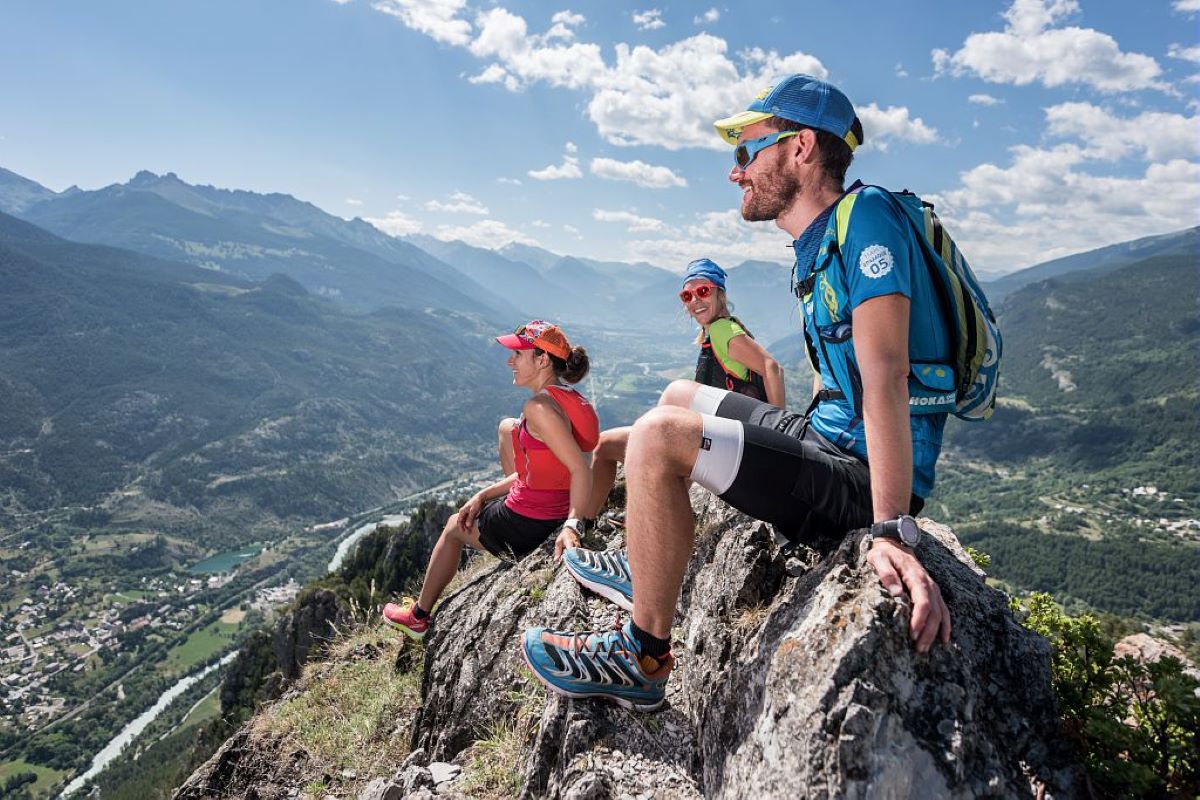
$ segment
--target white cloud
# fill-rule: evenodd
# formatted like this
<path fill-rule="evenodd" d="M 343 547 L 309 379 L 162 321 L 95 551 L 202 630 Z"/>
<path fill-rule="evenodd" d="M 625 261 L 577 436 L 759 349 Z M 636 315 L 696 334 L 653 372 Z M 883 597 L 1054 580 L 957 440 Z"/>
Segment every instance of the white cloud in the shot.
<path fill-rule="evenodd" d="M 402 201 L 407 201 L 411 199 L 410 196 L 403 194 L 397 194 L 395 199 Z"/>
<path fill-rule="evenodd" d="M 475 21 L 480 33 L 469 45 L 470 51 L 479 58 L 495 58 L 518 87 L 534 81 L 546 81 L 552 85 L 570 88 L 581 88 L 594 82 L 604 73 L 605 68 L 599 45 L 578 43 L 563 44 L 552 42 L 556 37 L 529 35 L 525 19 L 502 8 L 494 8 L 478 15 Z M 506 88 L 514 89 L 506 81 Z"/>
<path fill-rule="evenodd" d="M 425 206 L 430 211 L 445 213 L 457 213 L 481 215 L 485 216 L 490 213 L 489 209 L 469 194 L 462 192 L 456 192 L 451 195 L 450 202 L 446 203 L 435 200 L 426 201 Z"/>
<path fill-rule="evenodd" d="M 503 184 L 517 186 L 523 185 L 521 180 L 516 178 L 505 177 L 497 178 L 497 182 Z"/>
<path fill-rule="evenodd" d="M 659 48 L 616 44 L 613 61 L 607 64 L 597 44 L 566 40 L 559 34 L 531 34 L 525 19 L 499 6 L 477 14 L 473 27 L 455 15 L 465 10 L 464 0 L 437 0 L 433 7 L 443 27 L 431 25 L 428 15 L 416 17 L 416 0 L 381 0 L 377 5 L 411 26 L 443 41 L 449 41 L 446 24 L 461 22 L 467 35 L 453 40 L 487 63 L 471 82 L 499 84 L 514 92 L 536 82 L 588 92 L 587 114 L 604 140 L 612 144 L 661 146 L 673 150 L 690 147 L 725 148 L 711 127 L 713 121 L 745 107 L 749 100 L 779 75 L 801 72 L 824 78 L 828 72 L 818 58 L 800 51 L 784 54 L 755 47 L 730 56 L 726 40 L 704 32 Z M 923 143 L 936 139 L 935 133 L 918 119 L 909 121 L 907 108 L 881 110 L 868 106 L 879 124 L 867 141 L 883 146 L 892 135 Z M 635 15 L 647 25 L 659 19 L 657 10 Z M 554 25 L 575 24 L 575 16 L 558 18 Z"/>
<path fill-rule="evenodd" d="M 359 199 L 349 197 L 345 199 L 346 204 L 354 206 L 363 206 L 363 201 Z"/>
<path fill-rule="evenodd" d="M 440 42 L 461 46 L 470 43 L 471 31 L 470 23 L 457 17 L 466 7 L 466 0 L 377 0 L 372 7 L 397 18 L 409 28 L 425 34 Z"/>
<path fill-rule="evenodd" d="M 537 240 L 519 231 L 510 228 L 500 221 L 489 219 L 479 221 L 467 226 L 459 226 L 441 225 L 435 233 L 435 237 L 444 241 L 462 241 L 474 246 L 495 249 L 514 242 L 534 246 L 540 246 Z"/>
<path fill-rule="evenodd" d="M 594 158 L 589 165 L 592 174 L 605 179 L 631 182 L 647 188 L 660 188 L 687 187 L 687 181 L 667 167 L 653 165 L 637 160 L 629 162 L 623 162 L 607 158 Z"/>
<path fill-rule="evenodd" d="M 581 14 L 576 14 L 568 10 L 564 10 L 556 13 L 552 16 L 552 23 L 557 24 L 563 24 L 571 26 L 578 26 L 583 24 L 587 19 Z"/>
<path fill-rule="evenodd" d="M 983 165 L 963 175 L 963 187 L 945 194 L 941 215 L 977 269 L 1004 273 L 1047 260 L 1137 238 L 1177 230 L 1198 224 L 1195 210 L 1200 201 L 1200 164 L 1181 160 L 1149 165 L 1143 174 L 1127 177 L 1094 174 L 1078 168 L 1078 156 L 1068 147 L 1047 150 L 1019 149 L 1010 168 Z M 995 207 L 998 197 L 1004 197 L 1011 208 Z"/>
<path fill-rule="evenodd" d="M 563 224 L 562 229 L 566 232 L 573 235 L 577 238 L 582 239 L 582 235 L 577 227 L 567 224 Z"/>
<path fill-rule="evenodd" d="M 666 23 L 661 18 L 661 11 L 657 9 L 650 9 L 644 12 L 632 14 L 632 20 L 637 27 L 641 30 L 653 30 L 665 27 Z"/>
<path fill-rule="evenodd" d="M 1152 88 L 1166 90 L 1167 86 L 1158 80 L 1161 70 L 1154 58 L 1141 54 L 1122 52 L 1114 37 L 1089 28 L 1052 26 L 1080 10 L 1077 0 L 1015 0 L 1004 15 L 1007 24 L 1002 32 L 971 33 L 959 50 L 952 54 L 946 50 L 934 50 L 932 56 L 936 74 L 960 75 L 973 74 L 988 82 L 1022 85 L 1039 82 L 1049 87 L 1077 84 L 1089 85 L 1103 92 L 1118 92 Z"/>
<path fill-rule="evenodd" d="M 339 5 L 343 5 L 347 4 L 352 1 L 350 0 L 334 0 L 332 1 Z"/>
<path fill-rule="evenodd" d="M 1200 11 L 1200 0 L 1175 0 L 1173 7 L 1176 11 L 1187 13 L 1192 13 Z"/>
<path fill-rule="evenodd" d="M 543 220 L 539 219 L 535 219 L 530 223 L 531 227 L 540 228 L 551 228 L 551 225 Z"/>
<path fill-rule="evenodd" d="M 623 223 L 627 225 L 627 230 L 631 232 L 652 232 L 667 231 L 667 226 L 663 221 L 655 218 L 642 217 L 627 211 L 615 211 L 596 209 L 593 213 L 593 219 L 600 222 L 606 222 Z"/>
<path fill-rule="evenodd" d="M 615 45 L 616 60 L 588 104 L 588 114 L 604 139 L 618 145 L 658 145 L 674 151 L 685 147 L 726 148 L 712 128 L 713 121 L 741 109 L 779 74 L 803 72 L 823 78 L 828 72 L 817 58 L 800 52 L 784 55 L 756 48 L 740 53 L 737 64 L 727 56 L 727 42 L 717 37 L 704 33 L 667 45 L 659 50 L 644 46 Z"/>
<path fill-rule="evenodd" d="M 1047 133 L 1061 138 L 1076 138 L 1085 144 L 1083 155 L 1090 159 L 1113 161 L 1135 155 L 1149 161 L 1162 161 L 1200 157 L 1200 117 L 1158 112 L 1145 112 L 1133 118 L 1120 118 L 1110 110 L 1086 103 L 1070 102 L 1046 108 Z"/>
<path fill-rule="evenodd" d="M 858 114 L 863 126 L 865 146 L 885 150 L 890 140 L 898 139 L 919 144 L 932 144 L 938 140 L 937 130 L 929 126 L 920 118 L 911 118 L 909 109 L 901 106 L 891 106 L 882 110 L 874 102 L 857 108 Z"/>
<path fill-rule="evenodd" d="M 748 259 L 772 261 L 785 265 L 795 260 L 791 247 L 791 238 L 772 223 L 746 223 L 737 209 L 731 210 L 698 214 L 694 222 L 686 226 L 675 237 L 633 240 L 627 243 L 627 253 L 630 258 L 680 268 L 701 254 L 727 267 L 739 264 Z"/>
<path fill-rule="evenodd" d="M 903 78 L 907 78 L 909 75 L 909 73 L 903 65 L 902 63 L 898 62 L 894 68 L 894 72 L 897 77 Z"/>
<path fill-rule="evenodd" d="M 693 23 L 697 25 L 706 24 L 711 24 L 717 22 L 720 18 L 720 11 L 715 8 L 711 8 L 702 14 L 693 18 Z"/>
<path fill-rule="evenodd" d="M 578 151 L 576 146 L 573 142 L 567 141 L 564 148 L 565 152 L 562 164 L 548 166 L 538 170 L 531 170 L 527 173 L 529 177 L 540 181 L 574 179 L 579 179 L 584 176 L 579 166 L 579 160 L 574 154 Z"/>
<path fill-rule="evenodd" d="M 587 19 L 582 15 L 566 10 L 555 13 L 551 18 L 552 26 L 542 37 L 545 42 L 555 39 L 569 41 L 575 38 L 576 33 L 574 29 L 584 23 Z"/>
<path fill-rule="evenodd" d="M 1200 146 L 1194 134 L 1199 118 L 1150 111 L 1124 119 L 1105 109 L 1083 103 L 1065 103 L 1046 109 L 1047 135 L 1066 140 L 1044 147 L 1021 145 L 1011 148 L 1011 161 L 1006 167 L 985 162 L 962 174 L 959 187 L 928 198 L 938 204 L 939 213 L 977 269 L 1003 273 L 1060 256 L 1196 225 L 1200 194 Z M 1147 162 L 1144 166 L 1128 166 L 1119 161 L 1137 156 Z"/>
<path fill-rule="evenodd" d="M 969 95 L 968 103 L 985 106 L 993 106 L 1004 103 L 1005 101 L 985 93 Z"/>
<path fill-rule="evenodd" d="M 365 221 L 387 234 L 394 236 L 403 236 L 418 233 L 423 229 L 421 223 L 409 217 L 398 209 L 388 213 L 384 218 L 365 218 Z"/>
<path fill-rule="evenodd" d="M 1178 44 L 1171 44 L 1168 50 L 1168 56 L 1174 58 L 1189 61 L 1195 63 L 1200 63 L 1200 46 L 1192 47 L 1184 47 Z"/>
<path fill-rule="evenodd" d="M 471 84 L 503 84 L 508 91 L 516 92 L 521 90 L 522 86 L 520 81 L 514 76 L 508 73 L 504 68 L 497 64 L 491 64 L 480 73 L 467 79 Z"/>

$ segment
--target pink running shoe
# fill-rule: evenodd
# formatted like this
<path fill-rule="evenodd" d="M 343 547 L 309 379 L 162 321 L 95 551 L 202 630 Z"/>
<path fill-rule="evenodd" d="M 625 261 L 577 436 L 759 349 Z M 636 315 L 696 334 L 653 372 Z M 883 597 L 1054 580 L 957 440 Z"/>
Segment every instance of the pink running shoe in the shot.
<path fill-rule="evenodd" d="M 415 641 L 421 641 L 429 627 L 430 618 L 419 619 L 414 615 L 413 610 L 416 605 L 416 600 L 410 600 L 403 605 L 388 603 L 383 610 L 384 620 Z"/>

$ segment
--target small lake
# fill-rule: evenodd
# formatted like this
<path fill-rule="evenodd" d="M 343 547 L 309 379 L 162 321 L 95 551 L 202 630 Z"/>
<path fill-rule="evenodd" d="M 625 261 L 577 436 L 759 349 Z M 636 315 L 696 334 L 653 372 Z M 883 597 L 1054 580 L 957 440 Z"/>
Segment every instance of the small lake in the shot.
<path fill-rule="evenodd" d="M 234 550 L 214 555 L 199 562 L 188 568 L 189 573 L 209 575 L 228 572 L 234 570 L 243 562 L 258 555 L 262 549 L 257 543 Z"/>

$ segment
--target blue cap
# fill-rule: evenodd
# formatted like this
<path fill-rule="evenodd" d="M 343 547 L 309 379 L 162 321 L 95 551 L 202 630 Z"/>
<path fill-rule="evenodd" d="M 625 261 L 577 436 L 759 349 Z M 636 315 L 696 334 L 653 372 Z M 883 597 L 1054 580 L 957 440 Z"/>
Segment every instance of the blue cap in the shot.
<path fill-rule="evenodd" d="M 713 123 L 719 134 L 728 144 L 736 144 L 743 128 L 774 116 L 831 133 L 847 142 L 852 151 L 864 141 L 862 126 L 849 99 L 832 84 L 808 75 L 799 74 L 783 78 L 761 91 L 743 112 Z"/>
<path fill-rule="evenodd" d="M 701 278 L 708 280 L 719 288 L 725 290 L 726 273 L 719 265 L 707 258 L 702 258 L 691 262 L 688 267 L 683 280 L 685 286 L 688 281 Z"/>

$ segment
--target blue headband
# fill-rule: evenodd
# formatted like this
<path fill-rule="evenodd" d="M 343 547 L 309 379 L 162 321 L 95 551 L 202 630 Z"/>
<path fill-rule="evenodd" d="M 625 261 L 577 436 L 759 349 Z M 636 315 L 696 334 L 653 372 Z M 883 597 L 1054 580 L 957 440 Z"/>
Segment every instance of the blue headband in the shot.
<path fill-rule="evenodd" d="M 726 273 L 719 265 L 707 258 L 703 258 L 691 262 L 688 266 L 683 282 L 685 286 L 688 281 L 700 278 L 706 279 L 722 290 L 725 290 Z"/>

